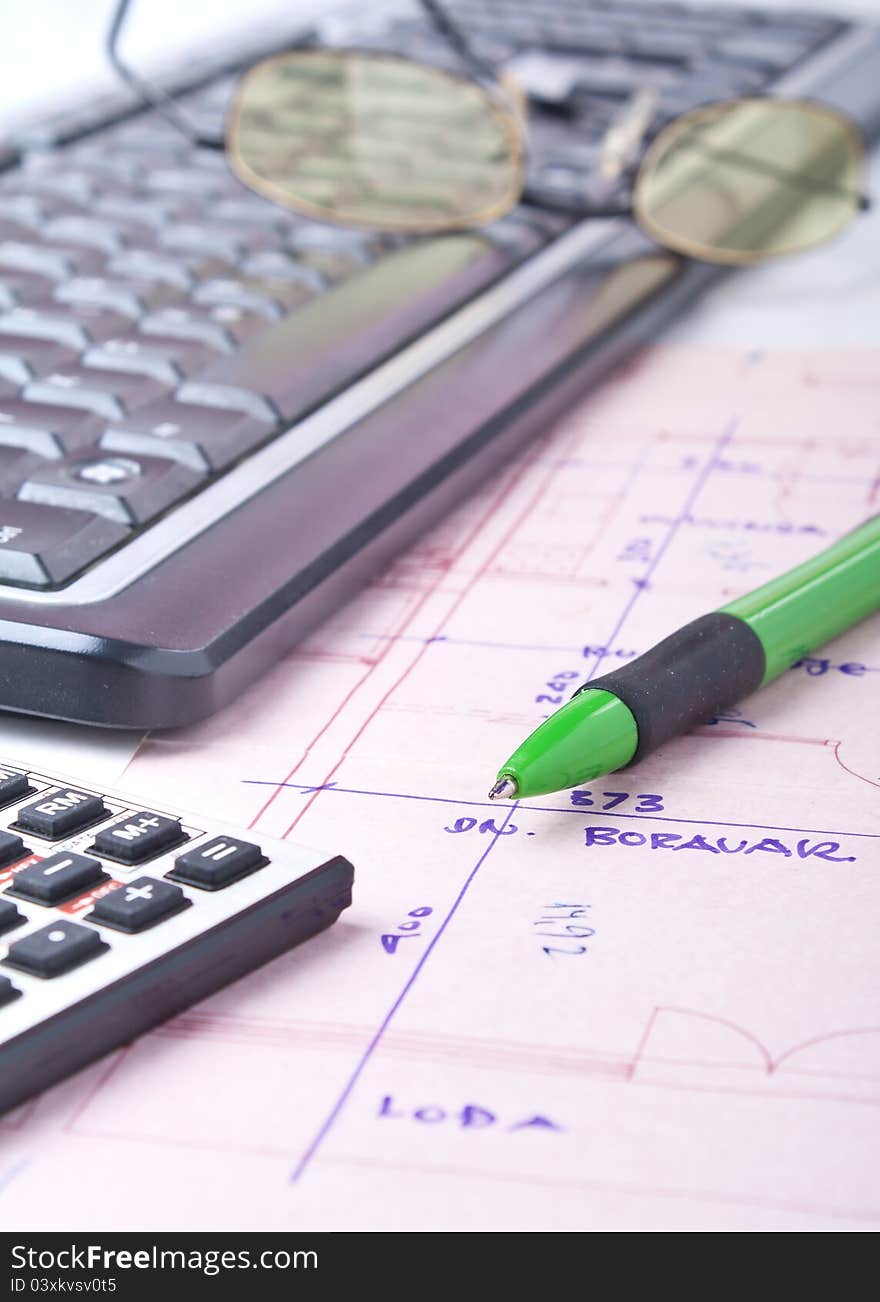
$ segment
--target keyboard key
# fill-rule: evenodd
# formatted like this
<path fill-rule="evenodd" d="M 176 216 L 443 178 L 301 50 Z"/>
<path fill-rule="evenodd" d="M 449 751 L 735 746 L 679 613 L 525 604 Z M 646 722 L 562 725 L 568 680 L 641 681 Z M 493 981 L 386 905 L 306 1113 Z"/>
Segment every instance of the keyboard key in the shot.
<path fill-rule="evenodd" d="M 32 789 L 26 772 L 21 771 L 4 766 L 0 766 L 0 807 L 6 806 L 16 800 L 22 798 L 30 793 Z"/>
<path fill-rule="evenodd" d="M 42 235 L 49 240 L 78 245 L 95 250 L 109 257 L 122 251 L 125 246 L 125 241 L 118 228 L 110 222 L 87 216 L 66 215 L 54 218 L 43 227 Z"/>
<path fill-rule="evenodd" d="M 5 445 L 0 439 L 0 496 L 13 497 L 30 474 L 42 463 L 42 459 L 15 446 Z"/>
<path fill-rule="evenodd" d="M 174 868 L 168 876 L 205 890 L 220 890 L 268 863 L 259 846 L 222 835 L 177 857 Z"/>
<path fill-rule="evenodd" d="M 247 223 L 261 228 L 285 230 L 298 221 L 293 214 L 256 196 L 243 195 L 234 199 L 224 199 L 212 205 L 211 214 L 214 221 L 230 221 L 234 223 Z M 16 212 L 10 209 L 9 216 L 16 217 Z"/>
<path fill-rule="evenodd" d="M 27 921 L 26 917 L 18 910 L 13 901 L 4 897 L 0 897 L 0 933 L 4 933 L 23 924 Z"/>
<path fill-rule="evenodd" d="M 92 513 L 124 525 L 139 524 L 146 522 L 189 493 L 198 485 L 200 477 L 195 471 L 174 461 L 155 457 L 98 455 L 91 451 L 77 453 L 33 470 L 19 489 L 19 500 Z"/>
<path fill-rule="evenodd" d="M 168 401 L 154 404 L 135 414 L 120 426 L 107 429 L 100 438 L 100 447 L 118 453 L 164 457 L 172 459 L 199 472 L 222 469 L 261 443 L 273 432 L 275 422 L 260 420 L 240 411 L 196 406 L 188 403 Z"/>
<path fill-rule="evenodd" d="M 29 852 L 23 844 L 21 837 L 5 831 L 0 831 L 0 866 L 5 866 L 26 856 Z"/>
<path fill-rule="evenodd" d="M 64 921 L 52 923 L 10 945 L 5 964 L 41 978 L 53 978 L 63 974 L 106 951 L 109 947 L 96 931 L 76 923 Z"/>
<path fill-rule="evenodd" d="M 55 905 L 73 897 L 109 877 L 98 861 L 73 852 L 61 852 L 20 870 L 16 875 L 9 893 L 42 905 Z"/>
<path fill-rule="evenodd" d="M 107 270 L 110 274 L 138 279 L 150 282 L 154 281 L 185 293 L 189 292 L 196 283 L 196 278 L 184 259 L 172 258 L 160 251 L 136 249 L 118 255 L 107 264 Z"/>
<path fill-rule="evenodd" d="M 39 800 L 18 810 L 15 826 L 25 831 L 49 840 L 56 840 L 79 831 L 107 816 L 108 812 L 100 796 L 70 788 L 61 788 L 42 796 Z"/>
<path fill-rule="evenodd" d="M 250 251 L 259 248 L 270 249 L 282 247 L 282 236 L 271 230 L 252 226 L 240 228 L 232 223 L 215 224 L 176 223 L 165 230 L 159 238 L 163 248 L 211 255 L 230 265 L 236 264 Z"/>
<path fill-rule="evenodd" d="M 29 242 L 34 234 L 33 230 L 28 226 L 0 217 L 0 242 L 13 241 Z"/>
<path fill-rule="evenodd" d="M 97 901 L 93 910 L 88 916 L 89 920 L 124 932 L 135 933 L 149 928 L 189 907 L 191 903 L 180 889 L 172 884 L 147 877 L 141 877 L 104 895 Z"/>
<path fill-rule="evenodd" d="M 59 369 L 76 361 L 77 351 L 46 339 L 0 333 L 0 377 L 14 384 L 24 386 L 37 376 Z"/>
<path fill-rule="evenodd" d="M 146 188 L 158 194 L 178 194 L 190 197 L 209 198 L 220 195 L 235 187 L 235 183 L 227 169 L 224 173 L 217 173 L 207 170 L 165 168 L 153 170 L 144 179 Z"/>
<path fill-rule="evenodd" d="M 93 848 L 96 853 L 127 863 L 139 863 L 186 839 L 178 819 L 173 819 L 146 811 L 141 811 L 129 815 L 97 833 Z"/>
<path fill-rule="evenodd" d="M 47 218 L 46 205 L 35 195 L 0 192 L 0 218 L 17 222 L 35 231 L 40 230 Z"/>
<path fill-rule="evenodd" d="M 364 264 L 358 259 L 353 259 L 344 251 L 341 256 L 345 259 L 345 271 L 341 271 L 335 263 L 321 265 L 321 256 L 334 260 L 338 257 L 335 250 L 313 250 L 294 256 L 279 250 L 259 252 L 246 257 L 241 264 L 242 273 L 249 278 L 266 278 L 299 283 L 309 290 L 319 292 L 335 279 L 339 279 L 350 270 L 355 270 Z M 320 256 L 314 260 L 315 252 Z M 333 275 L 334 270 L 340 274 Z"/>
<path fill-rule="evenodd" d="M 95 183 L 87 174 L 67 169 L 62 165 L 60 171 L 47 156 L 42 170 L 33 169 L 25 171 L 21 177 L 22 186 L 39 194 L 45 194 L 65 199 L 77 205 L 87 205 L 95 195 Z"/>
<path fill-rule="evenodd" d="M 116 218 L 141 226 L 145 232 L 154 232 L 173 220 L 177 206 L 172 201 L 146 198 L 142 196 L 132 197 L 112 194 L 99 197 L 94 204 L 95 211 L 112 219 Z"/>
<path fill-rule="evenodd" d="M 43 457 L 56 458 L 73 449 L 96 442 L 104 423 L 89 413 L 75 407 L 69 408 L 58 405 L 29 402 L 19 398 L 0 397 L 0 446 L 17 448 Z"/>
<path fill-rule="evenodd" d="M 82 359 L 85 366 L 149 376 L 162 383 L 173 387 L 187 375 L 202 369 L 211 356 L 208 350 L 196 344 L 164 339 L 149 340 L 132 338 L 119 338 L 109 340 L 86 351 Z"/>
<path fill-rule="evenodd" d="M 128 535 L 128 528 L 122 524 L 92 513 L 18 500 L 0 501 L 0 580 L 43 587 L 62 583 L 114 547 Z M 3 802 L 3 784 L 0 780 L 0 802 Z"/>
<path fill-rule="evenodd" d="M 32 272 L 56 281 L 64 280 L 77 274 L 87 274 L 101 266 L 102 258 L 90 250 L 52 246 L 38 242 L 12 241 L 0 241 L 0 269 L 8 268 L 14 271 Z"/>
<path fill-rule="evenodd" d="M 108 421 L 116 421 L 122 418 L 131 410 L 161 396 L 168 388 L 151 376 L 138 375 L 79 364 L 73 364 L 33 381 L 23 390 L 25 400 L 83 408 Z"/>
<path fill-rule="evenodd" d="M 0 308 L 9 309 L 17 306 L 40 302 L 51 297 L 58 283 L 51 278 L 33 272 L 8 270 L 4 268 L 0 272 Z"/>
<path fill-rule="evenodd" d="M 9 979 L 5 977 L 0 977 L 0 1007 L 19 997 L 21 993 L 18 989 L 14 987 Z"/>
<path fill-rule="evenodd" d="M 124 333 L 129 327 L 129 321 L 126 317 L 89 306 L 61 308 L 55 305 L 38 308 L 17 308 L 0 316 L 0 337 L 9 334 L 53 341 L 68 348 L 79 351 L 96 342 Z"/>
<path fill-rule="evenodd" d="M 746 33 L 718 42 L 713 51 L 720 58 L 751 66 L 763 68 L 774 72 L 786 68 L 801 56 L 809 44 L 799 36 L 782 31 L 773 31 L 763 28 L 751 33 Z"/>
<path fill-rule="evenodd" d="M 221 383 L 207 383 L 200 381 L 189 381 L 180 386 L 174 396 L 178 402 L 239 412 L 249 415 L 256 420 L 260 420 L 273 424 L 277 424 L 277 414 L 269 401 L 265 398 L 249 390 Z"/>
<path fill-rule="evenodd" d="M 77 277 L 57 287 L 54 292 L 54 297 L 58 302 L 79 305 L 90 305 L 116 312 L 131 318 L 137 318 L 154 308 L 179 300 L 182 292 L 158 281 L 132 278 Z"/>
<path fill-rule="evenodd" d="M 141 318 L 137 329 L 149 338 L 153 335 L 196 342 L 222 353 L 232 352 L 246 338 L 265 329 L 265 320 L 259 315 L 228 303 L 211 307 L 191 305 L 162 308 Z"/>
<path fill-rule="evenodd" d="M 207 306 L 228 305 L 258 314 L 270 321 L 279 321 L 310 298 L 314 292 L 304 279 L 297 281 L 247 279 L 242 281 L 221 279 L 206 280 L 196 288 L 191 297 L 194 303 Z"/>

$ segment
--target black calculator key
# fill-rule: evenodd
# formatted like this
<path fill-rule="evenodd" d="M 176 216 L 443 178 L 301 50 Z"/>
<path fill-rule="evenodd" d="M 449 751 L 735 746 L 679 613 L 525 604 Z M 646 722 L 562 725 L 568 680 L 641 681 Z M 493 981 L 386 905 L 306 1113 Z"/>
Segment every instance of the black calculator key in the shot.
<path fill-rule="evenodd" d="M 107 875 L 98 861 L 75 853 L 62 851 L 23 869 L 16 875 L 11 892 L 39 904 L 52 905 L 72 897 L 91 886 L 106 879 Z"/>
<path fill-rule="evenodd" d="M 0 1006 L 4 1005 L 20 996 L 21 992 L 14 987 L 8 978 L 0 976 Z"/>
<path fill-rule="evenodd" d="M 267 863 L 259 846 L 220 835 L 202 846 L 188 851 L 176 859 L 174 869 L 170 876 L 203 889 L 216 890 L 228 885 Z"/>
<path fill-rule="evenodd" d="M 191 903 L 179 888 L 169 883 L 146 877 L 141 877 L 100 897 L 88 919 L 125 932 L 135 933 L 144 930 L 188 907 Z"/>
<path fill-rule="evenodd" d="M 129 815 L 99 832 L 96 836 L 93 849 L 98 853 L 128 863 L 138 863 L 185 839 L 179 820 L 168 818 L 145 810 Z"/>
<path fill-rule="evenodd" d="M 28 853 L 24 846 L 20 837 L 8 832 L 2 831 L 0 835 L 0 866 L 13 862 L 23 857 Z"/>
<path fill-rule="evenodd" d="M 76 923 L 64 921 L 52 923 L 10 945 L 6 960 L 7 964 L 39 977 L 50 978 L 60 975 L 95 957 L 109 948 L 96 931 Z"/>
<path fill-rule="evenodd" d="M 27 795 L 32 789 L 29 783 L 27 773 L 0 766 L 0 806 L 8 804 L 15 800 Z M 0 539 L 2 539 L 2 527 L 0 527 Z"/>
<path fill-rule="evenodd" d="M 11 900 L 4 898 L 0 898 L 0 934 L 8 931 L 24 923 L 26 919 L 19 911 Z"/>
<path fill-rule="evenodd" d="M 107 815 L 107 810 L 100 796 L 69 788 L 56 790 L 18 811 L 16 826 L 50 840 L 55 840 L 77 831 Z"/>

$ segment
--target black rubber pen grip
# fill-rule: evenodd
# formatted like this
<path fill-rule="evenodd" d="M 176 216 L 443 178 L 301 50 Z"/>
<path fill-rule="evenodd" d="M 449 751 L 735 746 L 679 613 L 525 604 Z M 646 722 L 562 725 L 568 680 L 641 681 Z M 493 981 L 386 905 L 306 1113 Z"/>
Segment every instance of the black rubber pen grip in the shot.
<path fill-rule="evenodd" d="M 706 721 L 751 693 L 761 684 L 765 670 L 765 653 L 759 638 L 741 618 L 720 612 L 713 612 L 691 622 L 624 667 L 584 684 L 579 690 L 602 689 L 620 698 L 629 708 L 638 726 L 638 744 L 631 765 L 669 740 Z"/>

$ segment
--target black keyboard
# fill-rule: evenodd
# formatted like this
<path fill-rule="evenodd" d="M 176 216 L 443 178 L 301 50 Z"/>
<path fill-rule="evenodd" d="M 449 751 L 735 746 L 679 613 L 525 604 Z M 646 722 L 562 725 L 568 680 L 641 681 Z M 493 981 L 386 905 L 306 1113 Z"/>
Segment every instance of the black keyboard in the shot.
<path fill-rule="evenodd" d="M 193 147 L 159 116 L 126 103 L 85 105 L 10 142 L 0 189 L 0 708 L 115 726 L 168 727 L 203 717 L 224 704 L 550 420 L 723 273 L 658 251 L 626 221 L 575 221 L 564 214 L 566 195 L 591 191 L 601 139 L 621 107 L 640 86 L 652 85 L 659 105 L 653 127 L 708 99 L 777 92 L 826 99 L 851 112 L 871 139 L 880 127 L 877 29 L 816 14 L 642 3 L 588 4 L 555 0 L 452 0 L 448 8 L 482 55 L 518 74 L 530 92 L 529 183 L 544 198 L 479 231 L 415 239 L 334 228 L 304 219 L 252 194 L 233 177 L 222 154 Z M 438 37 L 413 9 L 352 34 L 347 44 L 396 49 L 414 57 L 447 58 Z M 188 112 L 204 127 L 218 130 L 236 78 L 226 66 L 181 93 Z"/>

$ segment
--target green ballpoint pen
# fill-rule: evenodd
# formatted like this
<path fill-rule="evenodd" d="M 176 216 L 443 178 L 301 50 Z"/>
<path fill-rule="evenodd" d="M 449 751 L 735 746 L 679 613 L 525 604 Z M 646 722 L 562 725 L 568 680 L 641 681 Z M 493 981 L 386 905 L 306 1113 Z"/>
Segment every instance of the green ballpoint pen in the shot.
<path fill-rule="evenodd" d="M 624 667 L 585 684 L 525 740 L 501 768 L 489 795 L 492 800 L 526 798 L 571 788 L 637 762 L 660 745 L 713 717 L 880 607 L 880 517 L 876 515 L 813 558 L 730 603 L 691 622 Z"/>

